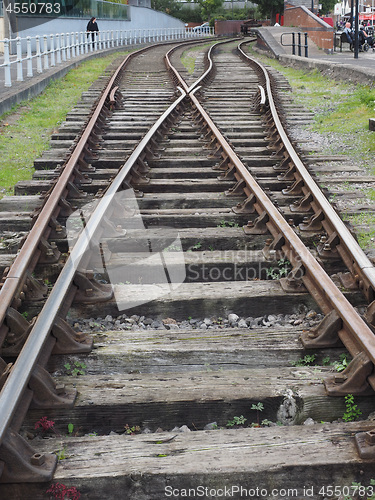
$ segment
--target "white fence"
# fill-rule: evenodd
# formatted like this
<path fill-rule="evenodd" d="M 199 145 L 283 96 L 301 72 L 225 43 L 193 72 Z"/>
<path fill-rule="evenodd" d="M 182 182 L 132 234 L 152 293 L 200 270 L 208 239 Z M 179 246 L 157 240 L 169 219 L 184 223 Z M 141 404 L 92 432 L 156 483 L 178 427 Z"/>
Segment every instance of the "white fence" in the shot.
<path fill-rule="evenodd" d="M 18 37 L 12 40 L 6 39 L 0 40 L 0 48 L 2 44 L 4 57 L 0 68 L 4 68 L 4 87 L 12 87 L 12 75 L 18 81 L 24 81 L 24 73 L 26 69 L 26 78 L 32 78 L 35 73 L 40 74 L 53 67 L 82 55 L 111 48 L 137 44 L 176 40 L 212 36 L 214 31 L 211 29 L 204 32 L 190 28 L 161 28 L 159 29 L 138 29 L 123 31 L 118 30 L 95 33 L 79 32 L 45 35 L 24 38 Z"/>

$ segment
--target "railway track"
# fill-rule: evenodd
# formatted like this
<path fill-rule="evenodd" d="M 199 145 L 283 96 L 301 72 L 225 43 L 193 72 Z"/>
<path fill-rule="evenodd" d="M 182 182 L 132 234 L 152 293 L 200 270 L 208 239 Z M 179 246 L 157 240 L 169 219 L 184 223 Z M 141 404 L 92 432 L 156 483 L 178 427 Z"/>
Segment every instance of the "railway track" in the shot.
<path fill-rule="evenodd" d="M 162 45 L 135 53 L 126 61 L 124 72 L 113 75 L 108 90 L 90 89 L 52 140 L 52 148 L 37 161 L 34 181 L 16 186 L 17 198 L 2 200 L 3 210 L 14 210 L 4 239 L 3 268 L 15 257 L 11 254 L 31 228 L 28 210 L 18 211 L 25 202 L 40 215 L 10 270 L 4 273 L 2 289 L 2 389 L 0 419 L 1 494 L 6 498 L 55 498 L 69 487 L 71 496 L 93 499 L 189 497 L 231 498 L 322 498 L 331 496 L 326 486 L 350 487 L 353 480 L 369 486 L 372 475 L 372 421 L 335 423 L 345 412 L 344 395 L 353 393 L 365 417 L 373 411 L 374 315 L 374 269 L 309 175 L 279 123 L 268 74 L 249 60 L 238 42 L 219 43 L 208 58 L 201 58 L 202 78 L 179 80 L 180 56 L 186 45 L 167 54 L 173 66 L 167 73 L 163 58 L 167 49 Z M 335 374 L 322 361 L 345 353 L 353 359 L 344 374 Z M 314 367 L 302 365 L 307 353 L 318 362 Z M 338 289 L 328 274 L 342 272 Z M 93 111 L 93 101 L 102 102 L 102 111 Z M 86 123 L 93 131 L 81 132 Z M 51 214 L 43 215 L 50 204 Z"/>

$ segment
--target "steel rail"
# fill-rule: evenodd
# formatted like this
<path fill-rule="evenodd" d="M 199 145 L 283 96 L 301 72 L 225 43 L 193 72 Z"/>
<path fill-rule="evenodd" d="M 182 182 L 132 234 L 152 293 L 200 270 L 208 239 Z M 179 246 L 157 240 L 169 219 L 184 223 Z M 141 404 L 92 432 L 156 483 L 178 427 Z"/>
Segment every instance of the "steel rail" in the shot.
<path fill-rule="evenodd" d="M 44 233 L 50 223 L 51 217 L 54 213 L 70 179 L 74 176 L 74 170 L 80 157 L 84 152 L 87 142 L 95 127 L 99 116 L 103 108 L 117 77 L 121 71 L 129 61 L 131 57 L 134 57 L 134 53 L 128 55 L 111 78 L 99 101 L 97 106 L 88 123 L 82 135 L 76 145 L 70 157 L 66 163 L 46 202 L 42 208 L 37 220 L 31 229 L 24 243 L 16 257 L 2 285 L 0 292 L 0 325 L 4 321 L 9 305 L 17 293 L 30 263 Z"/>
<path fill-rule="evenodd" d="M 367 286 L 371 287 L 371 291 L 364 290 L 369 301 L 375 300 L 375 268 L 362 250 L 353 236 L 315 182 L 293 147 L 285 130 L 280 120 L 273 97 L 272 92 L 270 79 L 266 69 L 255 60 L 247 55 L 241 48 L 243 44 L 248 42 L 243 42 L 237 47 L 242 56 L 255 65 L 262 71 L 266 84 L 269 106 L 277 131 L 288 154 L 302 178 L 305 185 L 308 191 L 312 195 L 315 202 L 325 215 L 325 218 L 332 227 L 332 232 L 336 233 L 340 239 L 340 244 L 346 249 L 346 253 L 354 261 L 354 267 L 349 270 L 360 274 L 362 280 L 367 282 Z M 365 286 L 363 282 L 362 288 Z"/>
<path fill-rule="evenodd" d="M 191 90 L 176 69 L 172 64 L 170 59 L 171 55 L 183 45 L 197 45 L 202 42 L 193 41 L 195 42 L 189 42 L 180 45 L 169 50 L 165 56 L 166 65 L 168 70 L 172 73 L 175 78 L 186 93 L 189 93 Z M 203 76 L 207 74 L 211 70 L 212 62 L 211 60 L 211 64 L 208 70 L 206 70 Z M 198 81 L 202 80 L 202 75 L 197 82 L 194 82 L 193 86 L 195 87 Z M 226 43 L 222 41 L 215 44 L 215 46 L 221 43 Z"/>
<path fill-rule="evenodd" d="M 184 92 L 162 115 L 151 128 L 135 149 L 114 179 L 92 214 L 84 230 L 80 235 L 69 256 L 43 308 L 39 314 L 24 346 L 16 361 L 8 378 L 0 394 L 0 408 L 6 408 L 7 412 L 0 412 L 0 444 L 10 424 L 12 417 L 26 387 L 31 374 L 37 363 L 39 355 L 46 341 L 65 298 L 84 253 L 101 222 L 104 215 L 115 194 L 120 190 L 124 182 L 139 158 L 155 134 L 167 119 L 186 97 Z"/>
<path fill-rule="evenodd" d="M 336 310 L 337 314 L 341 317 L 346 329 L 366 352 L 371 361 L 375 364 L 375 336 L 371 330 L 343 294 L 336 286 L 302 242 L 293 229 L 263 191 L 245 166 L 232 149 L 194 95 L 190 93 L 189 95 L 194 105 L 202 116 L 223 150 L 224 154 L 235 167 L 239 178 L 244 180 L 249 190 L 255 195 L 256 201 L 254 205 L 259 215 L 266 211 L 272 221 L 272 225 L 276 228 L 274 235 L 281 233 L 297 256 L 290 255 L 291 249 L 283 248 L 291 258 L 291 262 L 300 260 L 308 274 L 308 279 L 303 277 L 306 287 L 312 289 L 315 296 L 317 290 L 322 300 L 323 308 L 325 313 L 329 312 L 328 307 Z M 267 228 L 272 229 L 271 224 L 267 222 Z"/>
<path fill-rule="evenodd" d="M 208 67 L 202 75 L 189 87 L 185 81 L 178 72 L 173 66 L 170 60 L 170 56 L 178 49 L 178 47 L 174 47 L 166 54 L 165 58 L 168 69 L 170 69 L 177 80 L 186 93 L 188 93 L 192 91 L 204 81 L 211 72 L 213 68 L 213 62 L 211 56 L 212 50 L 219 45 L 227 43 L 233 40 L 237 40 L 237 38 L 231 39 L 217 42 L 217 43 L 210 47 L 207 55 L 208 61 Z"/>
<path fill-rule="evenodd" d="M 189 96 L 197 110 L 203 118 L 222 151 L 222 156 L 227 159 L 236 169 L 235 177 L 237 181 L 244 180 L 246 184 L 244 191 L 247 196 L 254 195 L 253 207 L 261 216 L 265 211 L 271 220 L 265 224 L 275 239 L 281 235 L 284 240 L 282 250 L 293 265 L 303 265 L 305 273 L 302 277 L 303 282 L 322 310 L 326 315 L 334 310 L 342 321 L 342 328 L 338 330 L 337 334 L 354 358 L 363 351 L 369 360 L 375 365 L 375 337 L 372 331 L 313 256 L 268 197 L 233 150 L 197 99 L 194 94 L 197 89 L 198 82 L 203 82 L 203 76 L 189 88 Z M 282 139 L 286 141 L 288 152 L 291 158 L 303 166 L 303 170 L 308 173 L 291 144 L 283 128 L 273 101 L 270 82 L 267 72 L 258 62 L 253 62 L 260 67 L 268 83 L 265 90 L 269 101 L 273 103 L 275 125 Z M 372 275 L 373 267 L 356 244 L 356 254 L 363 269 L 371 271 L 368 275 Z M 323 198 L 324 206 L 328 205 L 328 213 L 333 213 L 336 220 L 338 216 L 310 177 L 309 185 L 320 192 L 319 199 Z M 212 50 L 218 45 L 216 44 L 209 50 L 210 69 L 205 73 L 204 78 L 208 77 L 208 71 L 212 71 L 213 66 L 211 56 Z M 375 377 L 371 375 L 366 378 L 375 390 Z M 354 239 L 339 218 L 338 226 L 344 226 L 346 234 L 350 235 L 350 240 Z M 330 394 L 335 394 L 335 390 L 331 390 Z"/>
<path fill-rule="evenodd" d="M 127 55 L 110 79 L 108 84 L 101 96 L 95 110 L 89 120 L 83 133 L 74 148 L 69 158 L 66 162 L 60 175 L 41 210 L 37 220 L 31 229 L 24 243 L 18 253 L 9 271 L 1 285 L 0 294 L 0 325 L 4 322 L 10 303 L 19 292 L 25 278 L 25 274 L 44 233 L 46 231 L 51 220 L 51 216 L 55 214 L 61 198 L 64 194 L 67 184 L 74 176 L 74 171 L 81 156 L 84 152 L 87 142 L 95 128 L 99 116 L 104 108 L 107 101 L 119 75 L 131 59 L 155 46 L 155 44 L 138 50 Z"/>
<path fill-rule="evenodd" d="M 68 294 L 77 269 L 88 246 L 115 195 L 122 187 L 127 178 L 131 173 L 139 158 L 155 135 L 186 97 L 186 93 L 180 89 L 182 95 L 172 103 L 153 125 L 131 154 L 110 185 L 96 207 L 88 222 L 73 248 L 59 276 L 33 326 L 29 333 L 28 337 L 4 384 L 0 393 L 0 446 L 4 440 L 28 384 L 31 376 L 37 365 L 42 351 L 48 340 L 52 328 Z M 66 183 L 72 174 L 72 170 L 69 166 L 78 160 L 88 134 L 86 129 L 62 174 L 64 180 L 57 182 L 59 194 L 63 192 Z M 9 279 L 10 286 L 7 285 L 6 291 L 9 295 L 18 288 L 13 284 L 22 279 L 22 268 L 27 269 L 26 260 L 32 258 L 31 242 L 24 257 L 18 260 L 16 270 Z M 126 58 L 112 77 L 98 104 L 98 108 L 101 109 L 118 75 L 130 57 L 134 57 L 147 48 L 131 54 Z M 48 215 L 51 210 L 43 218 L 43 223 L 35 225 L 31 240 L 34 244 L 34 249 L 39 241 L 35 227 L 40 231 L 45 231 L 49 221 Z M 99 112 L 97 108 L 87 126 L 92 131 Z M 41 211 L 46 213 L 48 205 L 52 205 L 52 211 L 56 208 L 59 198 L 53 203 L 49 199 Z M 3 313 L 3 319 L 6 313 L 6 309 Z"/>

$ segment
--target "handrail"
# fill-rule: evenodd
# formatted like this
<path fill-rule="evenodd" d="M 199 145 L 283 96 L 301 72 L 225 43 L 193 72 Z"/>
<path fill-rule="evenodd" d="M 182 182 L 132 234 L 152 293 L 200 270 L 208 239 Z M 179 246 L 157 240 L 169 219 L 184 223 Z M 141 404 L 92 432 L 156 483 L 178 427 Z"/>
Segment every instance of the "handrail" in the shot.
<path fill-rule="evenodd" d="M 12 77 L 11 68 L 14 64 L 17 69 L 16 81 L 24 81 L 24 74 L 25 68 L 27 78 L 33 77 L 35 71 L 39 74 L 50 68 L 85 54 L 97 52 L 116 47 L 123 47 L 145 43 L 152 43 L 194 38 L 210 37 L 214 33 L 199 33 L 190 28 L 164 28 L 121 30 L 108 30 L 95 33 L 92 41 L 92 34 L 85 31 L 53 34 L 45 34 L 32 37 L 18 37 L 14 39 L 1 39 L 0 44 L 4 44 L 4 57 L 0 67 L 4 69 L 4 87 L 12 87 Z M 34 60 L 36 64 L 36 69 L 32 67 Z M 17 54 L 12 57 L 12 53 Z"/>
<path fill-rule="evenodd" d="M 298 49 L 298 56 L 301 56 L 301 49 L 304 48 L 305 50 L 305 56 L 307 59 L 308 55 L 308 34 L 307 32 L 303 33 L 305 41 L 304 45 L 301 42 L 301 32 L 297 32 L 298 40 L 298 41 L 297 45 L 296 43 L 295 38 L 296 32 L 291 32 L 287 33 L 282 33 L 281 35 L 280 42 L 282 46 L 288 47 L 292 46 L 292 55 L 296 55 L 295 54 L 296 44 Z M 292 43 L 290 44 L 283 43 L 283 37 L 287 35 L 292 35 Z"/>

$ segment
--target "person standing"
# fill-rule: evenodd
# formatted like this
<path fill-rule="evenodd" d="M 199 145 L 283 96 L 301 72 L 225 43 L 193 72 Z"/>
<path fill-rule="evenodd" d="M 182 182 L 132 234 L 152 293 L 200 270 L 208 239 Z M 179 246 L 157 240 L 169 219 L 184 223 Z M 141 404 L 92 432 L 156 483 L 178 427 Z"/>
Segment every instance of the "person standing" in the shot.
<path fill-rule="evenodd" d="M 98 25 L 95 17 L 92 17 L 88 23 L 87 26 L 86 30 L 87 32 L 87 37 L 89 37 L 91 32 L 92 45 L 93 49 L 95 45 L 95 38 L 97 35 L 97 34 L 99 31 Z"/>

